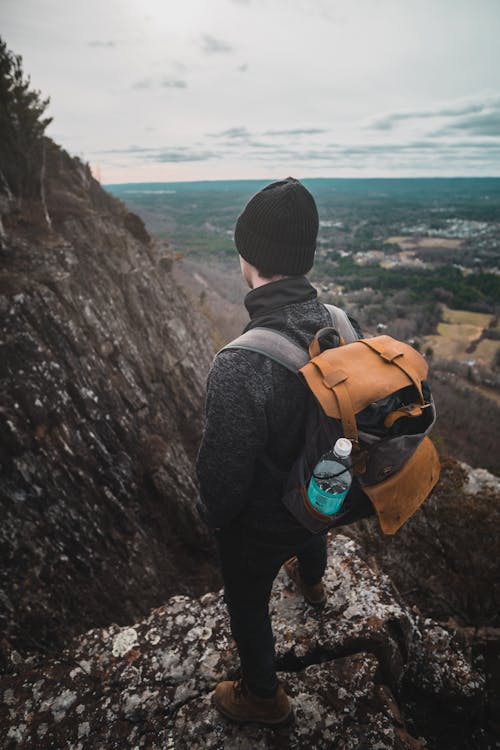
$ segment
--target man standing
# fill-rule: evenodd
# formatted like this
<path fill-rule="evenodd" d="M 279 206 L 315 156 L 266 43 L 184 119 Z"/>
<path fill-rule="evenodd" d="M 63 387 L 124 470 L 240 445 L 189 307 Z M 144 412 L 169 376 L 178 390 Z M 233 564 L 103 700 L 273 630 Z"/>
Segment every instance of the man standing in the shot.
<path fill-rule="evenodd" d="M 242 680 L 220 682 L 214 693 L 214 704 L 226 716 L 236 721 L 279 725 L 291 719 L 293 705 L 276 678 L 274 641 L 268 607 L 273 582 L 283 564 L 307 601 L 314 606 L 322 606 L 327 598 L 322 580 L 327 560 L 326 535 L 313 535 L 290 514 L 281 501 L 283 480 L 298 454 L 304 437 L 304 424 L 310 397 L 306 388 L 292 372 L 262 354 L 242 349 L 227 349 L 216 356 L 208 378 L 205 428 L 197 462 L 201 501 L 200 509 L 208 524 L 215 529 L 232 632 L 240 656 Z M 305 276 L 313 264 L 319 221 L 314 197 L 297 179 L 290 178 L 270 184 L 253 196 L 236 222 L 235 239 L 243 275 L 251 290 L 244 300 L 251 319 L 245 330 L 262 326 L 282 332 L 306 350 L 316 331 L 332 324 L 328 311 L 317 301 L 317 293 Z"/>

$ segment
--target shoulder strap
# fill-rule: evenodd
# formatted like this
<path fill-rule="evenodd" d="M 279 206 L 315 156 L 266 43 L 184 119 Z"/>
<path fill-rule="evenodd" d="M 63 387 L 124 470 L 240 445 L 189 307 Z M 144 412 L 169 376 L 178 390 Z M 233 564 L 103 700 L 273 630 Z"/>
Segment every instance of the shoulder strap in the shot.
<path fill-rule="evenodd" d="M 221 349 L 218 353 L 222 352 L 229 349 L 244 349 L 256 352 L 264 355 L 288 369 L 296 374 L 309 360 L 309 353 L 284 334 L 272 329 L 261 327 L 250 329 Z"/>
<path fill-rule="evenodd" d="M 328 304 L 324 304 L 324 306 L 329 313 L 331 318 L 333 327 L 336 329 L 346 344 L 359 340 L 359 337 L 350 321 L 348 316 L 344 310 L 336 306 Z"/>
<path fill-rule="evenodd" d="M 258 327 L 249 330 L 222 348 L 219 353 L 228 349 L 244 349 L 262 354 L 295 373 L 309 362 L 310 357 L 307 351 L 298 345 L 285 334 L 269 328 Z M 342 309 L 333 305 L 324 304 L 325 309 L 329 312 L 333 325 L 346 343 L 350 343 L 358 340 L 358 336 L 347 315 Z"/>

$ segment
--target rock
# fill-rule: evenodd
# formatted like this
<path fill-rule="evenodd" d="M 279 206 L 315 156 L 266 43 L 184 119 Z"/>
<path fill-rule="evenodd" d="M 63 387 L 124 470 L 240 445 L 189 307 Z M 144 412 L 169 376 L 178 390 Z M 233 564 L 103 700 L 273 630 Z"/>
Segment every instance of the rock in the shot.
<path fill-rule="evenodd" d="M 412 718 L 399 697 L 402 683 L 415 680 L 436 699 L 446 696 L 457 709 L 480 707 L 485 678 L 476 670 L 464 650 L 436 622 L 418 617 L 399 603 L 386 576 L 371 569 L 363 560 L 361 547 L 339 533 L 331 540 L 326 582 L 328 601 L 323 611 L 314 610 L 305 603 L 282 572 L 276 581 L 271 604 L 282 682 L 294 701 L 295 723 L 276 730 L 254 725 L 236 726 L 222 718 L 210 702 L 216 682 L 235 672 L 237 661 L 221 591 L 199 597 L 175 596 L 133 626 L 93 629 L 77 639 L 54 660 L 25 661 L 15 672 L 0 679 L 0 720 L 8 739 L 5 748 L 66 748 L 70 750 L 105 748 L 191 749 L 204 748 L 264 748 L 368 750 L 421 750 L 429 745 L 410 730 Z"/>
<path fill-rule="evenodd" d="M 0 630 L 12 649 L 38 651 L 59 647 L 68 637 L 91 626 L 136 619 L 174 593 L 199 593 L 220 583 L 212 563 L 213 548 L 195 509 L 194 459 L 202 427 L 205 376 L 212 357 L 209 333 L 171 276 L 159 270 L 165 251 L 153 242 L 137 217 L 101 188 L 84 165 L 47 140 L 47 205 L 53 228 L 49 230 L 41 212 L 31 203 L 19 211 L 11 201 L 3 209 L 4 240 L 9 250 L 0 274 L 0 387 L 3 396 L 0 411 L 0 490 L 2 501 L 0 596 Z"/>
<path fill-rule="evenodd" d="M 410 653 L 411 668 L 407 670 L 401 685 L 402 706 L 413 716 L 419 733 L 433 740 L 438 748 L 446 747 L 489 748 L 481 732 L 500 735 L 498 719 L 500 686 L 500 562 L 497 549 L 500 530 L 500 480 L 487 472 L 447 459 L 443 463 L 441 479 L 432 495 L 394 537 L 383 537 L 375 521 L 363 521 L 341 530 L 361 545 L 363 558 L 374 568 L 382 569 L 390 578 L 399 603 L 411 609 L 418 623 L 416 651 Z"/>
<path fill-rule="evenodd" d="M 376 521 L 362 521 L 341 531 L 358 541 L 365 551 L 365 558 L 387 572 L 405 602 L 417 606 L 422 613 L 436 619 L 445 621 L 452 615 L 460 626 L 500 625 L 500 559 L 498 555 L 498 539 L 500 532 L 500 480 L 484 470 L 475 470 L 447 458 L 442 463 L 442 472 L 440 481 L 432 494 L 394 537 L 384 537 L 380 532 Z"/>

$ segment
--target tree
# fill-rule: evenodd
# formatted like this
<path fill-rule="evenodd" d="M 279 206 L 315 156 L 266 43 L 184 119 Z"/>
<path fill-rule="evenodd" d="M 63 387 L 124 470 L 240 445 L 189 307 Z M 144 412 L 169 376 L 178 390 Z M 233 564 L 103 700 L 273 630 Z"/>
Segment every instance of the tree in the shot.
<path fill-rule="evenodd" d="M 44 133 L 52 118 L 43 116 L 49 102 L 49 98 L 43 99 L 39 91 L 30 89 L 31 79 L 23 74 L 21 56 L 13 54 L 8 48 L 4 40 L 0 36 L 0 178 L 3 189 L 7 189 L 18 198 L 38 193 L 40 189 L 40 173 L 43 168 L 44 145 L 43 140 Z"/>

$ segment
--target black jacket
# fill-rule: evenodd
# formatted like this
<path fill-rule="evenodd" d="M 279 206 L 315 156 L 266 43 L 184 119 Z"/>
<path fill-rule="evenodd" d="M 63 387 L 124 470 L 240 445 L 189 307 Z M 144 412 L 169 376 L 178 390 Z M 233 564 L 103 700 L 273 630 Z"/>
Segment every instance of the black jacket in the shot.
<path fill-rule="evenodd" d="M 208 377 L 205 427 L 197 462 L 202 514 L 211 527 L 224 527 L 233 522 L 267 531 L 297 530 L 298 523 L 281 503 L 282 481 L 269 464 L 284 472 L 290 469 L 300 449 L 304 434 L 304 421 L 310 394 L 296 375 L 263 355 L 245 350 L 225 350 L 216 356 Z M 266 326 L 285 333 L 300 345 L 307 348 L 313 336 L 321 328 L 332 324 L 329 313 L 317 300 L 317 293 L 305 277 L 291 277 L 259 287 L 246 295 L 245 303 L 251 318 L 245 330 L 258 326 Z"/>

